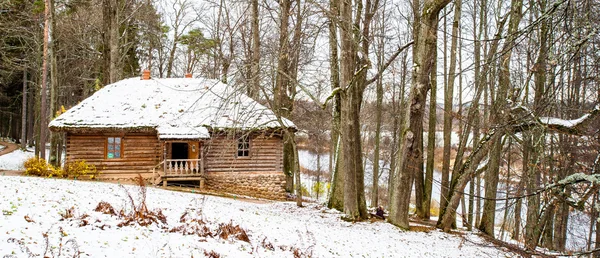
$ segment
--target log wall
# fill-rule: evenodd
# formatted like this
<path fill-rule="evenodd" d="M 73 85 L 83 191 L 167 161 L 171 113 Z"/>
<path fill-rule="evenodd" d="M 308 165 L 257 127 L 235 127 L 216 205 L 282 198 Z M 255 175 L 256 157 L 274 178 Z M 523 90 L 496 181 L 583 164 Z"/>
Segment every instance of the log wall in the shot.
<path fill-rule="evenodd" d="M 68 133 L 66 141 L 66 161 L 84 160 L 90 164 L 95 165 L 100 174 L 99 178 L 110 179 L 119 179 L 136 177 L 138 173 L 147 178 L 152 176 L 152 169 L 160 162 L 162 154 L 161 144 L 155 134 L 140 133 L 94 134 L 74 134 Z M 107 137 L 122 137 L 122 158 L 118 159 L 106 159 L 105 149 Z"/>
<path fill-rule="evenodd" d="M 283 172 L 283 141 L 281 137 L 276 136 L 272 137 L 261 135 L 252 135 L 250 138 L 250 157 L 237 157 L 237 138 L 230 136 L 214 136 L 209 140 L 203 143 L 204 149 L 206 181 L 205 184 L 208 189 L 219 191 L 270 199 L 277 199 L 281 200 L 286 198 L 285 185 L 285 176 Z"/>
<path fill-rule="evenodd" d="M 237 138 L 229 136 L 214 136 L 209 140 L 203 142 L 205 162 L 205 171 L 209 173 L 238 172 L 279 172 L 283 173 L 283 141 L 279 136 L 271 137 L 260 135 L 253 135 L 250 140 L 250 157 L 237 157 Z"/>

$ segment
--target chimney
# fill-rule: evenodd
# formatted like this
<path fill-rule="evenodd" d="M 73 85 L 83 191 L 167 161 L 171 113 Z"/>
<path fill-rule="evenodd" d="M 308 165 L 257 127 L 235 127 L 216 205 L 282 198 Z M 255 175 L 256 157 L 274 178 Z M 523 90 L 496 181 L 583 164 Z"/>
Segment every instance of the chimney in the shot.
<path fill-rule="evenodd" d="M 186 73 L 185 76 L 185 78 L 193 78 L 193 77 L 192 73 Z"/>
<path fill-rule="evenodd" d="M 150 72 L 149 70 L 143 70 L 141 80 L 149 80 L 151 79 Z"/>

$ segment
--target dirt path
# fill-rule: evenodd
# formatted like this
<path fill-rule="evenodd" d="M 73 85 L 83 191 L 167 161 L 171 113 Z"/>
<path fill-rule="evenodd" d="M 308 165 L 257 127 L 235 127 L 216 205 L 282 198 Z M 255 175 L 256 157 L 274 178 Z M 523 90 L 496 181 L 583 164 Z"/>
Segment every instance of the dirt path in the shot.
<path fill-rule="evenodd" d="M 6 147 L 0 151 L 0 156 L 3 155 L 7 154 L 14 151 L 15 150 L 19 148 L 19 145 L 12 143 L 4 142 L 0 142 L 0 145 L 2 145 Z"/>

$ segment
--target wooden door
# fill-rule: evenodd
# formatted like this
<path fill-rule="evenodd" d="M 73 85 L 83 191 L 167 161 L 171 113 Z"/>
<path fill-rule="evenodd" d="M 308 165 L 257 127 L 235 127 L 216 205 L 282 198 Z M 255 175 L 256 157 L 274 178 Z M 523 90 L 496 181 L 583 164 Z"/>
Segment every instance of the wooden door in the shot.
<path fill-rule="evenodd" d="M 192 142 L 188 142 L 188 159 L 198 159 L 199 157 L 199 153 L 200 149 L 199 142 L 194 141 Z"/>

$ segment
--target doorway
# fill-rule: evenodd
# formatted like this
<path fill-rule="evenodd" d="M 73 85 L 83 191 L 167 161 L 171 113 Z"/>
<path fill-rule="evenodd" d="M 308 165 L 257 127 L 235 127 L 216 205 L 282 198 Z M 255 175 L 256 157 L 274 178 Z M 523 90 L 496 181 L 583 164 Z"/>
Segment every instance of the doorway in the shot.
<path fill-rule="evenodd" d="M 188 159 L 188 143 L 172 143 L 172 146 L 171 159 Z"/>

